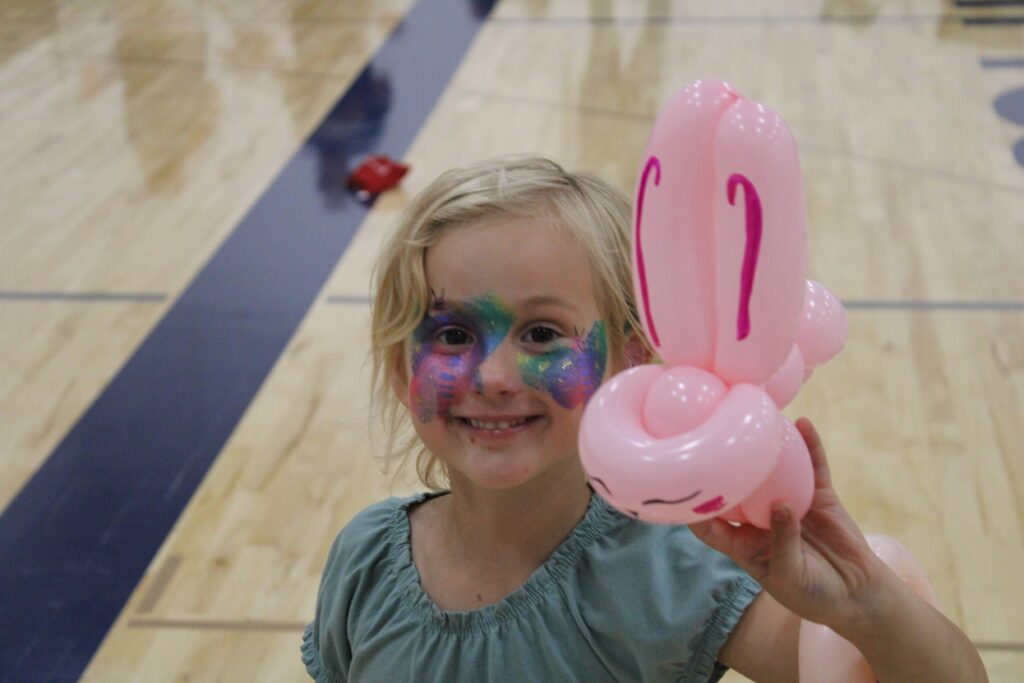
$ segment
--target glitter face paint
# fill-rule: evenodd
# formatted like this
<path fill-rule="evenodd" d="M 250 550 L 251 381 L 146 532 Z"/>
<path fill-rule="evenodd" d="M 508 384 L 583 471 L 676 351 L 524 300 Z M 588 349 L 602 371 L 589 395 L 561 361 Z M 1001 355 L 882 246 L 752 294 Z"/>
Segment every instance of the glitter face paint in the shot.
<path fill-rule="evenodd" d="M 421 422 L 425 423 L 447 414 L 449 407 L 472 388 L 480 386 L 479 367 L 498 347 L 515 322 L 514 311 L 492 294 L 463 303 L 450 304 L 439 298 L 434 300 L 430 310 L 413 333 L 412 346 L 412 378 L 409 389 L 412 411 Z M 437 339 L 438 333 L 446 327 L 458 328 L 473 337 L 473 342 L 458 350 L 446 346 Z"/>
<path fill-rule="evenodd" d="M 538 355 L 518 354 L 517 364 L 525 385 L 549 393 L 558 404 L 565 408 L 570 409 L 587 401 L 599 387 L 604 375 L 607 356 L 607 341 L 603 322 L 597 320 L 585 339 L 576 337 L 570 347 L 560 346 Z"/>
<path fill-rule="evenodd" d="M 517 321 L 512 308 L 492 294 L 462 303 L 448 303 L 439 297 L 414 332 L 412 342 L 412 378 L 409 391 L 413 413 L 422 424 L 445 416 L 452 405 L 473 389 L 481 390 L 480 366 L 500 345 Z M 603 322 L 597 321 L 584 339 L 577 337 L 540 354 L 517 354 L 517 367 L 525 385 L 551 395 L 558 404 L 568 409 L 584 403 L 598 388 L 604 376 L 607 357 L 607 341 Z M 445 346 L 437 337 L 444 328 L 457 328 L 472 336 L 474 340 L 460 349 Z"/>

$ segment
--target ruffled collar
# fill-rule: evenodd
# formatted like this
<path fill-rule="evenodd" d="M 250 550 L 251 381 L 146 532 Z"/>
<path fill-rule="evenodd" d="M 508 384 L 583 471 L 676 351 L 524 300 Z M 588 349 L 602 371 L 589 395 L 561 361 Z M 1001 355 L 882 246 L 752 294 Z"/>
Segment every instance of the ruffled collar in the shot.
<path fill-rule="evenodd" d="M 615 521 L 626 522 L 630 520 L 612 510 L 597 494 L 592 494 L 584 517 L 550 556 L 527 580 L 524 584 L 498 602 L 473 611 L 446 611 L 439 608 L 422 589 L 418 573 L 412 558 L 409 517 L 408 512 L 410 508 L 425 501 L 448 493 L 448 491 L 418 494 L 400 501 L 395 508 L 389 525 L 387 554 L 391 564 L 391 573 L 404 597 L 408 599 L 410 606 L 442 631 L 453 633 L 462 633 L 493 628 L 532 609 L 563 580 L 576 566 L 585 549 L 604 533 Z"/>

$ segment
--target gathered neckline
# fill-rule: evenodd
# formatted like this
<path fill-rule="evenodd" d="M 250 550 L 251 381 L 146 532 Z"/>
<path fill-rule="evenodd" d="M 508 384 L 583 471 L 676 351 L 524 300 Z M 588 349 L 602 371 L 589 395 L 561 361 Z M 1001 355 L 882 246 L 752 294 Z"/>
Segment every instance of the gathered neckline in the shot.
<path fill-rule="evenodd" d="M 418 504 L 449 493 L 449 491 L 419 493 L 406 499 L 400 499 L 393 511 L 388 530 L 387 555 L 391 563 L 391 573 L 400 590 L 414 610 L 422 615 L 440 631 L 451 633 L 463 633 L 491 629 L 530 610 L 549 594 L 577 563 L 584 549 L 600 536 L 616 518 L 627 521 L 625 517 L 618 515 L 596 494 L 592 494 L 583 518 L 541 566 L 519 587 L 496 603 L 468 611 L 447 611 L 438 607 L 422 588 L 419 574 L 412 557 L 409 509 Z"/>

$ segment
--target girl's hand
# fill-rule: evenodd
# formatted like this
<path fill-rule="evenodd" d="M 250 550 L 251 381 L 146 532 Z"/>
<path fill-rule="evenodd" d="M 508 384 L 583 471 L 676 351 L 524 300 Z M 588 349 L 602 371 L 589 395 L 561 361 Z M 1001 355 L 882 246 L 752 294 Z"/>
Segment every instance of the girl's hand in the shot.
<path fill-rule="evenodd" d="M 844 508 L 832 486 L 824 449 L 817 431 L 808 419 L 802 418 L 796 424 L 809 450 L 814 473 L 815 489 L 810 509 L 802 520 L 795 519 L 790 510 L 780 503 L 773 506 L 770 532 L 747 525 L 736 527 L 718 518 L 689 526 L 695 535 L 708 545 L 729 556 L 751 575 L 783 606 L 803 618 L 830 626 L 840 634 L 864 626 L 877 609 L 876 598 L 879 587 L 893 576 L 869 547 L 863 535 Z"/>

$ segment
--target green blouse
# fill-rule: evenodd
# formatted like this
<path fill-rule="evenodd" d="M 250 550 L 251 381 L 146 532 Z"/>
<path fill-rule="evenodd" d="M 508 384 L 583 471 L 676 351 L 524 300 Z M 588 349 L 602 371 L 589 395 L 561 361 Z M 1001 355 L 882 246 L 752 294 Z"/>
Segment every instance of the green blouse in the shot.
<path fill-rule="evenodd" d="M 649 525 L 621 515 L 594 494 L 584 518 L 549 558 L 522 586 L 496 604 L 468 612 L 446 612 L 438 608 L 422 590 L 411 553 L 408 508 L 436 494 L 421 494 L 403 499 L 392 498 L 363 510 L 340 532 L 331 549 L 321 581 L 315 618 L 303 634 L 302 655 L 309 674 L 319 683 L 393 683 L 403 681 L 454 682 L 498 681 L 599 683 L 604 681 L 699 682 L 718 680 L 726 670 L 715 657 L 742 614 L 761 589 L 758 584 L 728 558 L 703 544 L 684 526 Z"/>

